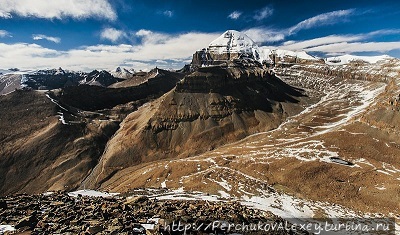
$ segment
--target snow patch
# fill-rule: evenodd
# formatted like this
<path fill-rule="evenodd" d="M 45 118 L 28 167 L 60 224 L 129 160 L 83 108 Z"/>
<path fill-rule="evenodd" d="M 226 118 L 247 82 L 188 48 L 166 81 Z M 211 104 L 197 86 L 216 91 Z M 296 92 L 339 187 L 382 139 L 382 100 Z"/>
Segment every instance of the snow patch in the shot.
<path fill-rule="evenodd" d="M 214 182 L 218 184 L 226 190 L 229 191 L 231 191 L 232 188 L 230 184 L 229 186 L 229 184 L 225 179 L 221 178 L 221 181 L 215 181 L 213 180 Z"/>
<path fill-rule="evenodd" d="M 222 190 L 219 190 L 218 192 L 221 196 L 223 198 L 230 198 L 231 197 L 230 194 L 229 194 Z"/>
<path fill-rule="evenodd" d="M 74 197 L 78 197 L 78 195 L 84 196 L 95 197 L 113 197 L 119 194 L 120 193 L 113 193 L 103 192 L 92 190 L 77 190 L 79 191 L 69 192 L 68 194 L 69 196 Z"/>
<path fill-rule="evenodd" d="M 290 57 L 307 60 L 319 60 L 319 58 L 314 57 L 308 54 L 304 51 L 293 51 L 281 49 L 272 48 L 268 47 L 261 47 L 261 51 L 260 56 L 265 60 L 269 60 L 271 55 L 275 55 L 278 58 L 284 59 L 286 57 Z"/>
<path fill-rule="evenodd" d="M 59 117 L 59 122 L 60 120 L 62 124 L 65 125 L 72 125 L 69 123 L 67 123 L 64 117 L 64 113 L 60 112 L 56 112 L 60 115 L 56 115 Z"/>
<path fill-rule="evenodd" d="M 161 183 L 161 188 L 167 188 L 166 183 L 167 179 L 166 179 L 162 182 Z"/>
<path fill-rule="evenodd" d="M 335 57 L 330 57 L 326 58 L 326 63 L 329 65 L 344 65 L 350 63 L 350 62 L 361 61 L 369 63 L 377 63 L 378 61 L 387 60 L 393 58 L 388 55 L 374 56 L 359 56 L 346 54 L 346 55 L 339 56 Z"/>
<path fill-rule="evenodd" d="M 46 94 L 46 97 L 50 99 L 51 101 L 52 102 L 62 109 L 66 111 L 68 111 L 68 109 L 60 105 L 58 101 L 52 98 L 51 98 L 49 94 Z"/>
<path fill-rule="evenodd" d="M 213 202 L 219 201 L 218 196 L 205 194 L 201 192 L 190 192 L 192 193 L 185 192 L 183 188 L 180 188 L 175 190 L 171 190 L 167 192 L 150 196 L 148 197 L 151 198 L 156 198 L 159 200 L 196 200 L 215 201 Z"/>
<path fill-rule="evenodd" d="M 376 170 L 377 172 L 388 175 L 392 176 L 390 173 L 382 170 Z"/>
<path fill-rule="evenodd" d="M 375 188 L 382 191 L 382 190 L 386 190 L 386 187 L 383 185 L 379 186 L 375 186 Z"/>
<path fill-rule="evenodd" d="M 48 191 L 50 192 L 46 192 L 41 195 L 48 196 L 54 194 L 54 192 Z"/>
<path fill-rule="evenodd" d="M 10 232 L 15 231 L 15 227 L 11 225 L 0 225 L 0 234 L 4 234 L 2 233 L 7 232 L 9 231 Z"/>

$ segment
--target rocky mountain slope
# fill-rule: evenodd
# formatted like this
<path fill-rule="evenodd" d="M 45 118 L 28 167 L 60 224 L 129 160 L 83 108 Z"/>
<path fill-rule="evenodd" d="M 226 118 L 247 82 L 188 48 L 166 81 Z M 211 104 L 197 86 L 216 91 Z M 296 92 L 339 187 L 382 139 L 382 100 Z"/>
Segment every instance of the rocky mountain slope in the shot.
<path fill-rule="evenodd" d="M 138 108 L 142 104 L 163 94 L 174 87 L 180 76 L 165 76 L 161 79 L 149 79 L 148 83 L 133 87 L 123 88 L 107 88 L 85 85 L 69 86 L 61 90 L 54 90 L 47 92 L 28 90 L 18 90 L 7 95 L 0 97 L 0 155 L 1 159 L 0 170 L 0 186 L 2 194 L 21 192 L 35 193 L 50 190 L 62 190 L 80 187 L 82 181 L 91 171 L 97 163 L 104 150 L 105 145 L 118 128 L 118 124 L 130 113 Z"/>
<path fill-rule="evenodd" d="M 105 180 L 123 169 L 140 164 L 166 158 L 186 157 L 201 153 L 226 143 L 240 139 L 250 134 L 275 128 L 289 116 L 302 110 L 301 104 L 306 100 L 301 91 L 286 84 L 256 64 L 251 67 L 243 67 L 239 64 L 233 63 L 226 68 L 216 67 L 203 68 L 184 77 L 175 88 L 158 99 L 142 107 L 127 117 L 114 137 L 108 144 L 100 163 L 85 182 L 89 187 L 98 186 Z"/>
<path fill-rule="evenodd" d="M 1 108 L 0 121 L 0 154 L 1 158 L 0 171 L 0 187 L 3 194 L 22 192 L 28 192 L 32 193 L 55 189 L 66 189 L 79 186 L 82 178 L 86 176 L 92 167 L 96 164 L 98 156 L 102 153 L 105 144 L 119 125 L 116 121 L 102 121 L 94 119 L 90 122 L 82 122 L 72 125 L 65 122 L 62 111 L 64 111 L 43 94 L 35 91 L 17 91 L 5 96 L 0 97 Z"/>
<path fill-rule="evenodd" d="M 8 74 L 4 75 L 0 75 L 0 95 L 5 95 L 14 91 L 16 90 L 14 89 L 20 89 L 21 87 L 21 79 L 22 75 L 18 74 Z"/>

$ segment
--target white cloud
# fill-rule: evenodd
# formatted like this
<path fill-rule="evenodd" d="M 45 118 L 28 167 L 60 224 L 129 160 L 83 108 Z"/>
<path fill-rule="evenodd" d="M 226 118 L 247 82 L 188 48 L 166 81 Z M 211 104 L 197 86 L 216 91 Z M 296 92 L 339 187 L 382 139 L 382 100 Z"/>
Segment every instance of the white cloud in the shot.
<path fill-rule="evenodd" d="M 235 20 L 237 20 L 242 14 L 242 12 L 238 11 L 234 11 L 228 15 L 228 18 Z"/>
<path fill-rule="evenodd" d="M 148 36 L 155 33 L 152 32 L 152 31 L 144 29 L 140 29 L 142 30 L 138 30 L 135 34 L 135 35 L 140 37 L 144 36 Z"/>
<path fill-rule="evenodd" d="M 0 30 L 0 38 L 7 37 L 11 37 L 11 35 L 8 31 L 4 30 Z"/>
<path fill-rule="evenodd" d="M 115 20 L 117 16 L 115 11 L 107 0 L 54 0 L 50 1 L 46 0 L 0 0 L 0 17 L 5 18 L 11 18 L 14 14 L 23 17 L 33 17 L 49 19 L 62 19 L 68 17 L 76 19 L 83 19 L 95 17 L 96 18 L 101 18 L 111 20 Z"/>
<path fill-rule="evenodd" d="M 54 37 L 48 36 L 41 34 L 34 34 L 33 36 L 32 34 L 32 39 L 35 40 L 46 40 L 56 43 L 60 43 L 61 41 L 62 40 L 58 37 Z"/>
<path fill-rule="evenodd" d="M 299 50 L 303 50 L 307 48 L 312 47 L 329 44 L 340 42 L 352 42 L 357 41 L 363 39 L 363 37 L 359 35 L 360 36 L 354 35 L 331 35 L 329 36 L 321 37 L 303 41 L 295 42 L 297 41 L 289 41 L 284 43 L 281 47 L 283 49 L 298 51 Z"/>
<path fill-rule="evenodd" d="M 400 34 L 400 29 L 386 29 L 382 30 L 373 31 L 368 33 L 360 34 L 338 35 L 333 35 L 301 41 L 289 41 L 284 43 L 280 48 L 290 50 L 305 50 L 309 48 L 314 48 L 320 46 L 333 44 L 337 43 L 341 43 L 356 42 L 370 39 L 376 36 L 391 35 Z"/>
<path fill-rule="evenodd" d="M 255 20 L 260 21 L 271 16 L 272 15 L 274 11 L 273 8 L 271 8 L 267 6 L 255 12 L 255 15 L 253 17 Z"/>
<path fill-rule="evenodd" d="M 163 12 L 163 16 L 164 15 L 168 17 L 172 17 L 173 15 L 173 11 L 169 10 L 167 10 Z"/>
<path fill-rule="evenodd" d="M 320 52 L 332 54 L 357 53 L 362 52 L 375 52 L 386 53 L 391 51 L 400 49 L 400 42 L 355 42 L 351 43 L 345 42 L 336 43 L 325 45 L 318 46 L 305 49 L 305 51 L 316 52 Z"/>
<path fill-rule="evenodd" d="M 244 31 L 243 32 L 257 43 L 276 42 L 284 40 L 286 36 L 286 32 L 283 30 L 281 31 L 273 29 L 258 27 L 260 28 L 251 28 Z"/>
<path fill-rule="evenodd" d="M 149 60 L 153 59 L 168 60 L 166 59 L 172 60 L 176 59 L 181 60 L 190 58 L 195 51 L 203 48 L 207 47 L 210 42 L 220 35 L 220 33 L 202 33 L 192 32 L 181 34 L 173 35 L 175 34 L 167 34 L 149 31 L 147 30 L 140 30 L 135 34 L 142 39 L 142 44 L 136 47 L 137 51 L 135 55 L 138 58 L 142 60 Z"/>
<path fill-rule="evenodd" d="M 301 30 L 326 25 L 337 24 L 335 23 L 340 22 L 346 20 L 346 17 L 354 13 L 355 9 L 348 9 L 346 10 L 341 10 L 320 14 L 316 16 L 309 18 L 300 22 L 289 29 L 289 34 L 293 34 L 296 33 Z"/>
<path fill-rule="evenodd" d="M 384 30 L 379 30 L 371 32 L 366 34 L 366 37 L 369 37 L 383 35 L 391 35 L 400 34 L 400 29 L 382 29 Z"/>
<path fill-rule="evenodd" d="M 141 39 L 142 43 L 146 45 L 159 44 L 163 44 L 172 37 L 172 35 L 155 32 L 148 30 L 142 29 L 134 33 L 135 36 Z"/>
<path fill-rule="evenodd" d="M 127 35 L 124 31 L 115 29 L 116 28 L 104 28 L 100 34 L 100 37 L 101 39 L 108 40 L 115 43 L 116 42 L 121 39 L 127 37 Z"/>
<path fill-rule="evenodd" d="M 113 45 L 101 45 L 87 46 L 66 51 L 60 51 L 46 48 L 36 44 L 19 43 L 13 44 L 0 43 L 0 65 L 5 68 L 14 67 L 25 69 L 30 69 L 53 68 L 61 67 L 74 70 L 112 69 L 118 66 L 129 66 L 138 69 L 146 69 L 153 68 L 158 65 L 157 60 L 167 61 L 167 64 L 163 63 L 164 68 L 180 68 L 191 59 L 194 52 L 207 46 L 209 42 L 216 38 L 221 33 L 202 33 L 192 32 L 174 35 L 155 32 L 144 30 L 140 30 L 135 34 L 143 40 L 139 45 L 129 45 L 125 44 Z M 157 37 L 152 39 L 155 35 Z"/>
<path fill-rule="evenodd" d="M 0 53 L 2 56 L 0 60 L 3 61 L 0 63 L 10 64 L 14 64 L 27 65 L 24 63 L 30 63 L 24 59 L 26 58 L 33 59 L 50 58 L 61 55 L 61 53 L 55 50 L 49 49 L 36 44 L 19 43 L 15 44 L 10 44 L 0 43 Z"/>
<path fill-rule="evenodd" d="M 400 42 L 396 41 L 388 42 L 379 42 L 375 41 L 371 42 L 371 40 L 376 40 L 376 36 L 395 35 L 400 33 L 400 29 L 382 29 L 384 30 L 379 30 L 361 34 L 333 35 L 322 37 L 301 41 L 287 41 L 283 43 L 279 48 L 288 50 L 299 51 L 303 50 L 309 52 L 315 52 L 322 53 L 326 55 L 331 55 L 350 54 L 367 52 L 384 53 L 395 53 L 394 50 L 400 50 Z"/>
<path fill-rule="evenodd" d="M 389 53 L 400 49 L 400 42 L 392 41 L 394 42 L 371 42 L 371 40 L 376 40 L 378 36 L 392 35 L 396 35 L 400 33 L 400 29 L 384 29 L 361 34 L 332 35 L 301 41 L 287 41 L 282 43 L 278 48 L 283 49 L 297 51 L 317 52 L 332 55 L 348 53 L 376 52 L 379 53 Z M 269 43 L 283 41 L 289 34 L 289 30 L 285 29 L 281 30 L 260 27 L 258 28 L 253 28 L 243 31 L 257 43 Z M 312 23 L 308 26 L 311 27 Z"/>
<path fill-rule="evenodd" d="M 289 28 L 283 29 L 276 29 L 263 27 L 251 28 L 244 31 L 248 36 L 258 43 L 278 42 L 285 40 L 285 38 L 298 32 L 302 30 L 329 24 L 335 24 L 346 19 L 346 17 L 352 14 L 356 10 L 352 9 L 344 10 L 330 12 L 321 14 L 302 21 L 295 25 Z M 267 17 L 273 14 L 273 9 L 265 7 L 256 14 L 253 18 L 260 20 L 264 17 Z"/>

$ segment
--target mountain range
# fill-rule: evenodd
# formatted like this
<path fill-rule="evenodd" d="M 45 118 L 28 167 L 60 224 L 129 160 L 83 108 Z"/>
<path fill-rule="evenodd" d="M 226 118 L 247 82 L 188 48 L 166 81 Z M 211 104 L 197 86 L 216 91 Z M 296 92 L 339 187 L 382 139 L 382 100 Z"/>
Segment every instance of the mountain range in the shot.
<path fill-rule="evenodd" d="M 146 72 L 118 67 L 115 71 L 74 72 L 57 69 L 30 72 L 10 71 L 0 76 L 0 194 L 33 193 L 62 190 L 70 191 L 85 188 L 124 193 L 140 188 L 162 188 L 191 192 L 202 192 L 228 199 L 234 199 L 266 206 L 264 208 L 280 215 L 317 217 L 381 214 L 388 216 L 399 216 L 400 144 L 399 136 L 400 106 L 400 60 L 386 56 L 373 57 L 346 55 L 327 58 L 317 58 L 304 53 L 257 46 L 249 37 L 238 31 L 228 30 L 205 48 L 194 52 L 191 64 L 179 71 L 170 71 L 157 68 Z M 286 207 L 289 201 L 293 209 Z"/>

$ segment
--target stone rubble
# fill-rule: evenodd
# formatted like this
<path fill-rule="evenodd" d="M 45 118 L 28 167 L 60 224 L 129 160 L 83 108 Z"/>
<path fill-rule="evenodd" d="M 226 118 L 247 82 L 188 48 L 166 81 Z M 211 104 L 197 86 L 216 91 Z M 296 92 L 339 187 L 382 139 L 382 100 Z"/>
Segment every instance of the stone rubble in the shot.
<path fill-rule="evenodd" d="M 67 192 L 56 192 L 51 194 L 30 195 L 22 194 L 0 198 L 0 225 L 12 225 L 17 230 L 5 232 L 3 234 L 184 234 L 183 231 L 175 233 L 171 232 L 171 225 L 175 223 L 204 225 L 204 229 L 199 231 L 192 230 L 186 234 L 208 234 L 215 231 L 204 231 L 206 226 L 215 221 L 223 221 L 240 224 L 283 222 L 285 221 L 271 213 L 248 208 L 234 201 L 221 202 L 195 201 L 160 200 L 145 196 L 125 197 L 119 196 L 106 198 L 100 197 L 91 197 L 79 195 L 75 197 L 68 196 Z M 308 232 L 280 231 L 268 234 L 306 234 Z M 262 231 L 255 231 L 247 234 L 267 234 Z M 231 234 L 222 231 L 217 234 Z M 170 228 L 169 232 L 166 228 Z"/>

